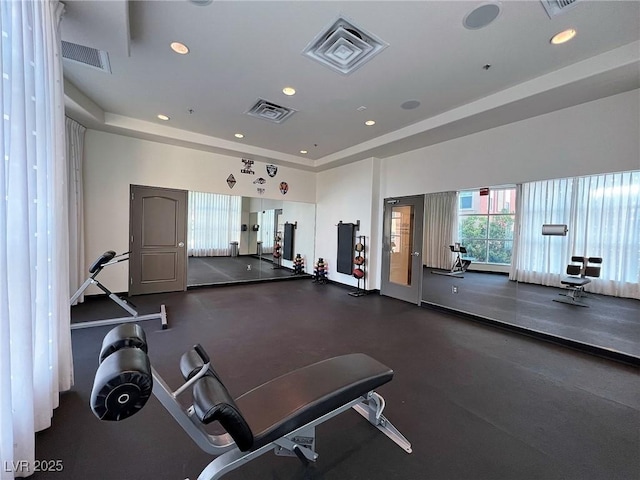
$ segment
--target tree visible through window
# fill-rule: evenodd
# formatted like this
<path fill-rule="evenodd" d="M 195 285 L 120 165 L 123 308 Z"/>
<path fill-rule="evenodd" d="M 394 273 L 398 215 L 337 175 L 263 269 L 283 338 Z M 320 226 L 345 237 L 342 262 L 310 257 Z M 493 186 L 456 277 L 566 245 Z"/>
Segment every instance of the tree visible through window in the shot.
<path fill-rule="evenodd" d="M 467 257 L 476 263 L 501 264 L 510 264 L 513 247 L 513 237 L 515 217 L 515 202 L 516 192 L 515 188 L 491 189 L 487 195 L 481 195 L 478 190 L 460 192 L 459 217 L 459 229 L 458 236 L 462 245 L 467 249 Z"/>

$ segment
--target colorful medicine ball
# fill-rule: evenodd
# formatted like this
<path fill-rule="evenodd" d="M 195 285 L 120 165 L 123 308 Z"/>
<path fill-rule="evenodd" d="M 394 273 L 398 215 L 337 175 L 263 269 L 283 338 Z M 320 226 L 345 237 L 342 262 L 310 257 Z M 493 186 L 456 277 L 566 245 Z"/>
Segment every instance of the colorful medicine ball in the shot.
<path fill-rule="evenodd" d="M 358 279 L 360 279 L 364 277 L 364 272 L 363 270 L 359 268 L 355 268 L 353 271 L 353 276 Z"/>
<path fill-rule="evenodd" d="M 365 258 L 359 255 L 354 258 L 354 264 L 359 265 L 363 265 L 365 260 L 363 259 Z"/>
<path fill-rule="evenodd" d="M 355 245 L 355 250 L 359 252 L 363 251 L 364 249 L 364 245 L 360 242 Z"/>

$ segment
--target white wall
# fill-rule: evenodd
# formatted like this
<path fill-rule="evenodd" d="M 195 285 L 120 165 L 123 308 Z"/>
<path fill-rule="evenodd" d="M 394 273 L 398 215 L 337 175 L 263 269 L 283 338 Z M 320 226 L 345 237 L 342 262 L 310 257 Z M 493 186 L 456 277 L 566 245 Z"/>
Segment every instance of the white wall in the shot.
<path fill-rule="evenodd" d="M 104 250 L 111 249 L 121 252 L 128 249 L 129 184 L 137 184 L 257 197 L 257 186 L 252 183 L 259 175 L 266 179 L 264 199 L 317 203 L 315 242 L 315 252 L 305 252 L 308 270 L 319 256 L 328 261 L 329 279 L 355 286 L 356 278 L 336 272 L 337 223 L 361 221 L 360 235 L 367 236 L 367 289 L 379 288 L 380 264 L 380 243 L 382 232 L 382 199 L 391 197 L 523 182 L 543 179 L 640 169 L 640 91 L 635 90 L 384 159 L 369 159 L 316 174 L 281 166 L 275 178 L 267 177 L 264 164 L 254 164 L 255 175 L 241 175 L 242 161 L 237 158 L 89 130 L 85 139 L 85 216 L 87 265 Z M 115 291 L 126 291 L 127 266 L 124 262 L 104 270 L 100 277 Z M 289 182 L 289 192 L 283 197 L 277 189 L 280 181 Z M 227 187 L 226 178 L 232 172 L 238 182 L 232 191 Z"/>
<path fill-rule="evenodd" d="M 299 253 L 304 260 L 304 271 L 312 273 L 313 267 L 315 248 L 316 216 L 316 208 L 315 204 L 295 202 L 283 202 L 282 211 L 279 221 L 283 226 L 285 222 L 293 223 L 297 223 L 297 228 L 294 229 L 294 256 Z M 293 261 L 282 259 L 282 265 L 289 268 L 293 268 Z M 284 235 L 284 227 L 282 229 Z"/>
<path fill-rule="evenodd" d="M 382 196 L 387 197 L 511 184 L 538 180 L 640 169 L 640 90 L 635 90 L 507 125 L 385 159 L 381 164 Z"/>
<path fill-rule="evenodd" d="M 377 284 L 377 274 L 374 269 L 373 277 L 370 273 L 370 267 L 376 268 L 376 261 L 371 262 L 371 254 L 376 251 L 371 249 L 371 241 L 372 235 L 378 236 L 378 232 L 372 229 L 378 225 L 373 215 L 372 200 L 375 196 L 377 187 L 373 186 L 375 173 L 374 168 L 377 164 L 377 160 L 371 159 L 361 161 L 318 173 L 317 179 L 316 248 L 316 259 L 321 256 L 328 264 L 328 278 L 343 284 L 357 286 L 357 280 L 352 276 L 336 272 L 337 244 L 337 225 L 339 221 L 346 223 L 354 223 L 360 219 L 360 228 L 354 235 L 366 235 L 367 251 L 367 289 L 379 288 Z"/>
<path fill-rule="evenodd" d="M 264 188 L 263 198 L 267 199 L 308 202 L 315 203 L 315 173 L 279 166 L 275 178 L 268 177 L 264 163 L 257 162 L 253 165 L 254 175 L 239 173 L 244 165 L 239 158 L 157 143 L 88 129 L 85 138 L 84 187 L 85 197 L 85 264 L 89 265 L 100 254 L 106 250 L 127 251 L 129 230 L 129 186 L 133 184 L 254 197 L 258 196 L 257 187 Z M 115 292 L 127 291 L 128 262 L 123 262 L 102 271 L 100 279 Z M 284 180 L 290 186 L 286 196 L 280 193 L 278 184 Z M 232 173 L 237 181 L 233 189 L 229 188 L 225 180 Z M 257 177 L 263 177 L 268 181 L 263 185 L 256 185 L 252 183 Z M 89 290 L 89 294 L 98 292 Z"/>
<path fill-rule="evenodd" d="M 353 221 L 360 219 L 373 255 L 368 254 L 369 266 L 368 289 L 379 288 L 380 282 L 382 223 L 382 202 L 384 198 L 516 183 L 545 179 L 585 175 L 618 171 L 635 170 L 640 168 L 640 90 L 635 90 L 551 113 L 384 159 L 372 159 L 319 173 L 317 181 L 317 257 L 324 257 L 329 260 L 330 279 L 354 286 L 355 278 L 335 273 L 335 263 L 337 236 L 335 226 L 338 220 Z"/>

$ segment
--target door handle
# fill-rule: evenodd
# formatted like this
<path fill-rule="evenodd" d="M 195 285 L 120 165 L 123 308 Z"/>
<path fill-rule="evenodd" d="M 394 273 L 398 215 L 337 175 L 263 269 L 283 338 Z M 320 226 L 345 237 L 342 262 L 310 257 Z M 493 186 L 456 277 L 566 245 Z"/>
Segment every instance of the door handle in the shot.
<path fill-rule="evenodd" d="M 185 243 L 184 245 L 184 242 L 179 242 L 178 245 L 178 247 L 184 247 Z"/>

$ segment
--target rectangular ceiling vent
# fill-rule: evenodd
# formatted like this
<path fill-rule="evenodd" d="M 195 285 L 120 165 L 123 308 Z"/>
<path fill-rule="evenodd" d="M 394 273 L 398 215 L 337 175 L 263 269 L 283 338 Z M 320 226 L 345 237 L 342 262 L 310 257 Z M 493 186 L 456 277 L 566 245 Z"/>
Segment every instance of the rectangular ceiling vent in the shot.
<path fill-rule="evenodd" d="M 263 99 L 258 99 L 256 103 L 246 113 L 251 116 L 279 124 L 283 122 L 295 113 L 296 111 L 292 109 L 278 105 Z"/>
<path fill-rule="evenodd" d="M 579 0 L 541 0 L 542 4 L 550 18 L 565 12 L 576 6 Z"/>
<path fill-rule="evenodd" d="M 69 60 L 78 63 L 100 70 L 107 73 L 111 73 L 109 58 L 108 53 L 97 49 L 69 42 L 62 41 L 62 51 L 63 59 Z"/>
<path fill-rule="evenodd" d="M 350 74 L 386 48 L 388 44 L 374 35 L 355 25 L 343 17 L 339 17 L 309 43 L 302 53 L 306 56 L 344 75 Z"/>

